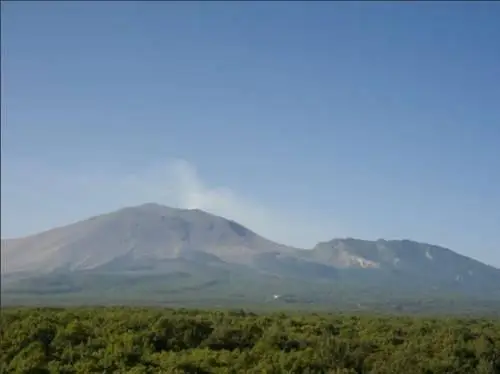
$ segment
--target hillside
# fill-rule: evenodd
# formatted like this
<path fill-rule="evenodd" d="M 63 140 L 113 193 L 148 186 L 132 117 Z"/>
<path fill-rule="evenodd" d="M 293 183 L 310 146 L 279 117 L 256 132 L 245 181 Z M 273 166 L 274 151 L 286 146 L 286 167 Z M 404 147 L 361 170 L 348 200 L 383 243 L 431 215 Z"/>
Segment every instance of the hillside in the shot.
<path fill-rule="evenodd" d="M 336 239 L 318 244 L 312 249 L 291 248 L 268 240 L 233 221 L 198 210 L 175 209 L 154 204 L 145 204 L 94 217 L 83 221 L 24 238 L 2 240 L 2 293 L 22 303 L 43 297 L 69 298 L 73 300 L 132 300 L 172 302 L 181 303 L 196 301 L 209 304 L 217 302 L 254 303 L 281 302 L 314 305 L 346 304 L 353 305 L 366 304 L 369 300 L 388 301 L 463 297 L 476 300 L 500 300 L 500 270 L 441 247 L 407 240 L 382 240 Z"/>
<path fill-rule="evenodd" d="M 24 238 L 2 241 L 2 271 L 7 274 L 22 272 L 47 273 L 59 269 L 76 270 L 90 270 L 120 262 L 124 266 L 149 260 L 153 261 L 183 258 L 202 258 L 207 261 L 211 260 L 247 264 L 251 262 L 254 255 L 265 252 L 285 252 L 291 249 L 265 239 L 235 222 L 198 210 L 185 210 L 166 207 L 155 204 L 145 204 L 90 218 L 84 221 Z"/>

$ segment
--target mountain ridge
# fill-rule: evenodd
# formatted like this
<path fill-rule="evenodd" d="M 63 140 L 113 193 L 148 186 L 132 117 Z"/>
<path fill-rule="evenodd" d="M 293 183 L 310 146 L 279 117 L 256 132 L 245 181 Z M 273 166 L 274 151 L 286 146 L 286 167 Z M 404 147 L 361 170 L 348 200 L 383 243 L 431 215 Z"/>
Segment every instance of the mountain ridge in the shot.
<path fill-rule="evenodd" d="M 67 224 L 63 224 L 46 230 L 22 236 L 1 238 L 1 242 L 10 241 L 16 241 L 31 237 L 43 235 L 55 232 L 62 229 L 66 229 L 86 221 L 92 221 L 96 219 L 117 214 L 131 210 L 142 209 L 167 209 L 173 212 L 194 212 L 215 218 L 221 218 L 242 227 L 253 234 L 257 235 L 254 231 L 229 218 L 217 215 L 201 209 L 196 208 L 188 209 L 171 207 L 152 202 L 141 204 L 139 205 L 125 207 L 109 212 L 93 215 L 87 218 Z M 371 243 L 388 242 L 404 242 L 435 247 L 444 250 L 451 251 L 456 254 L 465 257 L 470 258 L 474 260 L 496 269 L 500 269 L 494 265 L 486 263 L 463 254 L 454 251 L 443 245 L 431 244 L 426 242 L 405 238 L 392 239 L 388 238 L 366 239 L 357 238 L 349 236 L 343 237 L 335 237 L 329 240 L 318 241 L 316 246 L 337 241 L 355 241 Z M 276 242 L 276 244 L 292 248 L 307 250 L 315 248 L 300 248 Z"/>
<path fill-rule="evenodd" d="M 2 277 L 13 292 L 73 292 L 85 292 L 91 288 L 95 292 L 108 288 L 125 287 L 133 277 L 135 284 L 142 284 L 146 291 L 158 288 L 160 293 L 165 292 L 165 287 L 178 287 L 176 293 L 185 294 L 195 289 L 207 291 L 216 287 L 215 297 L 220 294 L 233 295 L 258 295 L 262 298 L 270 292 L 293 294 L 305 300 L 318 299 L 324 301 L 343 289 L 355 289 L 361 294 L 366 291 L 396 295 L 416 294 L 457 293 L 472 296 L 481 295 L 487 298 L 500 299 L 500 270 L 443 247 L 406 239 L 398 240 L 379 239 L 374 241 L 351 238 L 338 238 L 320 242 L 310 249 L 295 248 L 271 241 L 234 221 L 197 209 L 182 209 L 167 207 L 152 202 L 133 207 L 128 207 L 22 238 L 1 240 Z"/>
<path fill-rule="evenodd" d="M 35 269 L 37 263 L 44 262 L 46 268 L 54 268 L 49 264 L 73 262 L 85 252 L 94 251 L 89 255 L 101 258 L 93 263 L 77 265 L 76 267 L 90 267 L 101 265 L 105 260 L 131 252 L 137 247 L 136 241 L 139 239 L 142 252 L 151 251 L 162 257 L 175 256 L 177 251 L 188 250 L 189 246 L 204 246 L 211 253 L 230 257 L 237 262 L 246 260 L 243 246 L 253 250 L 280 251 L 296 250 L 295 248 L 276 243 L 261 237 L 251 230 L 232 220 L 226 219 L 198 209 L 181 209 L 168 207 L 153 203 L 148 203 L 133 207 L 126 207 L 112 212 L 94 216 L 87 219 L 32 235 L 26 237 L 2 240 L 2 255 L 7 257 L 2 263 L 3 272 L 13 272 L 12 267 L 23 271 Z M 223 242 L 222 247 L 232 246 L 233 253 L 222 253 L 224 248 L 218 248 L 217 242 Z M 53 259 L 57 253 L 64 254 L 65 258 Z M 25 255 L 31 259 L 22 258 L 22 251 L 30 253 Z M 51 259 L 42 260 L 43 254 L 47 257 L 52 255 Z M 33 264 L 22 266 L 17 264 L 25 262 Z M 106 254 L 99 249 L 106 245 Z M 239 256 L 234 252 L 240 250 Z"/>
<path fill-rule="evenodd" d="M 485 266 L 499 270 L 493 265 L 487 264 L 471 257 L 456 252 L 444 246 L 431 244 L 410 239 L 391 239 L 379 238 L 375 240 L 362 239 L 351 237 L 336 237 L 332 239 L 324 241 L 320 241 L 312 248 L 304 248 L 294 247 L 272 241 L 264 238 L 248 228 L 231 219 L 216 215 L 200 209 L 186 209 L 170 207 L 150 202 L 135 206 L 125 207 L 111 212 L 94 215 L 86 219 L 71 223 L 67 225 L 63 225 L 40 232 L 21 237 L 7 238 L 2 238 L 2 250 L 6 243 L 18 243 L 27 239 L 35 238 L 40 239 L 50 235 L 57 235 L 57 238 L 71 235 L 71 231 L 77 226 L 86 223 L 90 225 L 94 223 L 102 223 L 104 219 L 109 219 L 130 212 L 136 213 L 144 210 L 148 214 L 155 212 L 163 217 L 170 215 L 188 215 L 192 214 L 204 216 L 209 219 L 220 220 L 226 221 L 236 233 L 238 231 L 240 236 L 260 237 L 282 249 L 288 249 L 298 251 L 313 251 L 318 248 L 337 243 L 341 244 L 352 242 L 367 244 L 371 245 L 385 243 L 392 244 L 396 243 L 407 244 L 414 247 L 418 246 L 423 247 L 433 248 L 434 250 L 451 252 L 455 255 L 483 264 Z"/>

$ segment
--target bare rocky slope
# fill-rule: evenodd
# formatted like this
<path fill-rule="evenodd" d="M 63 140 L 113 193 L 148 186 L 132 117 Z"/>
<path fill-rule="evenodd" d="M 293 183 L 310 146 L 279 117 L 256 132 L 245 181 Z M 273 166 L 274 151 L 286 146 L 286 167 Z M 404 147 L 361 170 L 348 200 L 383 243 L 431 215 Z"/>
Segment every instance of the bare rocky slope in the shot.
<path fill-rule="evenodd" d="M 94 269 L 120 259 L 126 258 L 130 261 L 139 261 L 145 259 L 164 260 L 192 256 L 212 255 L 223 261 L 231 263 L 250 264 L 256 254 L 266 252 L 287 253 L 293 249 L 265 239 L 235 222 L 198 210 L 187 210 L 171 208 L 155 204 L 145 204 L 94 217 L 74 224 L 27 237 L 2 241 L 2 271 L 6 274 L 22 272 L 50 272 L 57 269 L 80 270 Z"/>
<path fill-rule="evenodd" d="M 201 278 L 205 277 L 220 285 L 225 282 L 234 286 L 240 277 L 245 277 L 247 284 L 266 286 L 265 279 L 281 279 L 281 284 L 292 284 L 292 279 L 301 279 L 301 284 L 318 282 L 329 285 L 356 285 L 389 292 L 396 290 L 440 290 L 444 292 L 458 292 L 500 299 L 500 270 L 441 247 L 407 240 L 387 240 L 369 241 L 354 239 L 336 239 L 316 245 L 313 249 L 298 249 L 285 246 L 266 239 L 233 221 L 198 210 L 175 209 L 155 204 L 145 204 L 94 217 L 77 223 L 24 238 L 1 240 L 2 278 L 13 280 L 51 274 L 80 274 L 92 272 L 120 274 L 135 274 L 139 276 L 182 274 L 183 283 L 188 274 Z M 234 275 L 221 278 L 227 272 Z"/>

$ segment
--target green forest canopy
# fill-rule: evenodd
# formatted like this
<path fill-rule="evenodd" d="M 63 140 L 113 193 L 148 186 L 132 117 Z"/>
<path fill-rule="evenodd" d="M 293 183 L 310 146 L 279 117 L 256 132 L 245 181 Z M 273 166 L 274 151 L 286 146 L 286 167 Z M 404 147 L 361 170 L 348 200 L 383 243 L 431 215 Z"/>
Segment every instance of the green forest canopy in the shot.
<path fill-rule="evenodd" d="M 1 313 L 0 362 L 0 373 L 259 373 L 500 373 L 500 321 L 492 319 L 474 319 L 372 316 L 362 316 L 342 314 L 300 314 L 288 315 L 280 313 L 258 315 L 242 311 L 209 311 L 177 309 L 108 307 L 104 308 L 61 308 L 3 309 Z"/>

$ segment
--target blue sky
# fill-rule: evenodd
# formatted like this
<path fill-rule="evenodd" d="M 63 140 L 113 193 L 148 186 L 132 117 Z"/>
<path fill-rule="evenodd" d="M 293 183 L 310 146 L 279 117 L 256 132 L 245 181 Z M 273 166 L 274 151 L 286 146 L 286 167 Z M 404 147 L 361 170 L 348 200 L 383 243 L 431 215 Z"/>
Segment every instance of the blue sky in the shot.
<path fill-rule="evenodd" d="M 442 245 L 500 267 L 500 2 L 419 3 L 413 2 L 59 2 L 2 2 L 2 237 L 25 235 L 124 206 L 153 201 L 178 207 L 197 207 L 235 219 L 269 238 L 300 246 L 313 246 L 317 241 L 347 236 L 371 239 L 408 238 Z"/>

